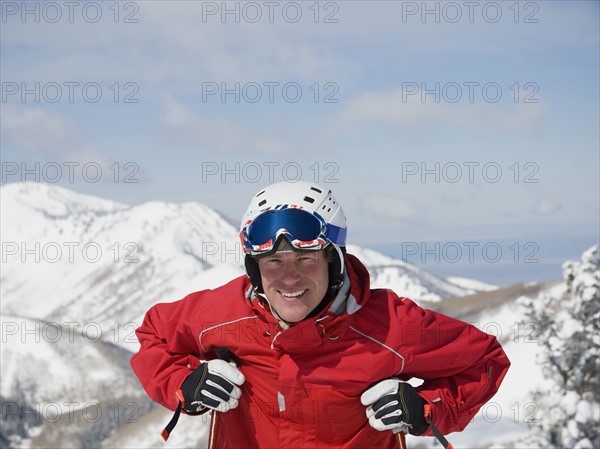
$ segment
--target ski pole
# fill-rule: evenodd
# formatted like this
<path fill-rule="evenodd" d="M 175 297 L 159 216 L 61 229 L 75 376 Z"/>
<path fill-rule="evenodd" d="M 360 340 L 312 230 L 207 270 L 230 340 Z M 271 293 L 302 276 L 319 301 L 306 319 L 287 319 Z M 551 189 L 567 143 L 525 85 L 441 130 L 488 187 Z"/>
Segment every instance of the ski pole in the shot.
<path fill-rule="evenodd" d="M 407 449 L 405 433 L 406 432 L 402 431 L 397 434 L 398 438 L 399 449 Z"/>
<path fill-rule="evenodd" d="M 208 449 L 212 449 L 216 447 L 215 444 L 216 437 L 218 430 L 219 412 L 214 411 L 211 418 L 211 424 L 210 428 L 208 445 Z M 232 354 L 227 348 L 221 347 L 215 347 L 215 351 L 219 359 L 226 361 L 227 363 L 231 363 Z"/>

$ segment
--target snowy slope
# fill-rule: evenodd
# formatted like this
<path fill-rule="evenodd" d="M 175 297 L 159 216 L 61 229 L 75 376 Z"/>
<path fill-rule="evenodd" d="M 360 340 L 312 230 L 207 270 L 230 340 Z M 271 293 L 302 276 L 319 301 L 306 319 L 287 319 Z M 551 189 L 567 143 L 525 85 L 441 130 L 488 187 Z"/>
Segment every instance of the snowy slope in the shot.
<path fill-rule="evenodd" d="M 476 316 L 472 317 L 469 321 L 478 328 L 497 337 L 511 362 L 511 366 L 498 392 L 479 412 L 463 432 L 451 434 L 447 436 L 455 449 L 488 448 L 535 448 L 524 440 L 530 432 L 530 425 L 533 421 L 544 418 L 533 396 L 534 389 L 544 384 L 545 379 L 542 369 L 538 361 L 541 348 L 537 343 L 538 328 L 537 324 L 527 319 L 524 308 L 519 304 L 519 299 L 509 299 L 503 304 L 486 308 Z M 407 436 L 408 447 L 425 447 L 433 449 L 441 447 L 435 438 Z M 533 300 L 543 295 L 559 297 L 564 293 L 565 285 L 561 283 L 542 290 Z"/>
<path fill-rule="evenodd" d="M 489 291 L 494 290 L 498 288 L 498 286 L 493 285 L 472 279 L 461 277 L 452 276 L 446 278 L 447 281 L 462 288 L 475 291 Z"/>
<path fill-rule="evenodd" d="M 55 323 L 33 320 L 15 316 L 0 315 L 2 336 L 0 373 L 1 377 L 0 394 L 3 404 L 3 414 L 0 426 L 0 439 L 18 448 L 30 443 L 34 447 L 83 447 L 86 441 L 104 439 L 129 417 L 144 414 L 152 405 L 141 390 L 138 382 L 131 373 L 128 362 L 130 354 L 117 346 L 102 340 L 96 329 L 84 329 L 76 326 L 62 327 Z"/>
<path fill-rule="evenodd" d="M 347 249 L 349 253 L 356 255 L 367 267 L 371 275 L 371 288 L 390 288 L 400 295 L 408 297 L 417 301 L 436 302 L 448 297 L 461 296 L 495 288 L 481 282 L 464 279 L 460 282 L 448 280 L 425 271 L 401 260 L 386 256 L 378 252 L 348 244 Z"/>

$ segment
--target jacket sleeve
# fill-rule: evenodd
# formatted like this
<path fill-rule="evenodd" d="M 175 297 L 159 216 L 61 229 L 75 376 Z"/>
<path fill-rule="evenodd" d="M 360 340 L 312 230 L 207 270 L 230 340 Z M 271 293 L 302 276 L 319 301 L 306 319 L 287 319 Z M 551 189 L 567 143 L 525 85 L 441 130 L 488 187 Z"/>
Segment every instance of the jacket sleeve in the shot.
<path fill-rule="evenodd" d="M 462 431 L 486 402 L 492 398 L 497 391 L 511 363 L 495 337 L 480 331 L 472 325 L 432 311 L 420 308 L 410 300 L 404 298 L 402 305 L 397 309 L 401 326 L 408 359 L 404 375 L 423 379 L 424 383 L 417 389 L 419 393 L 431 406 L 433 423 L 444 433 Z"/>
<path fill-rule="evenodd" d="M 197 337 L 186 323 L 186 318 L 194 315 L 198 306 L 199 298 L 193 294 L 177 302 L 157 304 L 147 312 L 141 326 L 135 331 L 141 346 L 138 352 L 131 358 L 131 366 L 139 379 L 144 389 L 151 399 L 172 410 L 176 409 L 178 402 L 175 394 L 187 376 L 200 365 L 200 359 L 203 355 L 200 351 Z"/>

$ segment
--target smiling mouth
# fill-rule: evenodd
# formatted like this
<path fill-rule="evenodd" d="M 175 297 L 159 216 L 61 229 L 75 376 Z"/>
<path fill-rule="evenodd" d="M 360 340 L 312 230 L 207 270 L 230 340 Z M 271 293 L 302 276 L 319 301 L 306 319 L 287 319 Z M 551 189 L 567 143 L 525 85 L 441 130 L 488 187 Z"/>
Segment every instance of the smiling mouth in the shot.
<path fill-rule="evenodd" d="M 306 289 L 294 292 L 285 292 L 278 290 L 278 291 L 284 298 L 289 299 L 296 299 L 302 297 L 307 291 L 307 289 Z"/>

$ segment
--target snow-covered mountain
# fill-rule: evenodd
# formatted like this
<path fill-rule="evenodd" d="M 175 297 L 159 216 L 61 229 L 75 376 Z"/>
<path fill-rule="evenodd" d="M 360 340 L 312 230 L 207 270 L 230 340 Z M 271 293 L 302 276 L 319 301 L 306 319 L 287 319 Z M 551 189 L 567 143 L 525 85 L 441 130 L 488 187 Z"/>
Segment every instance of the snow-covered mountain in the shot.
<path fill-rule="evenodd" d="M 131 206 L 76 193 L 56 186 L 32 183 L 18 183 L 1 186 L 0 191 L 2 254 L 0 293 L 2 336 L 0 396 L 3 402 L 0 441 L 2 447 L 19 447 L 28 444 L 34 447 L 97 447 L 102 440 L 110 447 L 132 445 L 139 448 L 141 434 L 153 435 L 143 442 L 149 446 L 159 442 L 157 428 L 165 424 L 169 414 L 159 408 L 146 413 L 152 406 L 129 368 L 128 360 L 138 346 L 133 332 L 148 308 L 158 302 L 176 300 L 193 291 L 217 286 L 244 272 L 236 228 L 218 213 L 203 204 L 152 202 Z M 430 303 L 493 288 L 470 280 L 449 281 L 406 263 L 360 247 L 349 246 L 347 250 L 362 259 L 372 276 L 372 286 L 391 288 L 403 296 Z M 206 435 L 189 433 L 197 423 L 181 425 L 179 445 L 198 444 Z"/>
<path fill-rule="evenodd" d="M 73 192 L 60 187 L 33 183 L 17 183 L 1 186 L 2 220 L 2 313 L 52 321 L 98 322 L 104 328 L 136 320 L 155 302 L 177 299 L 188 292 L 211 287 L 243 273 L 242 258 L 235 227 L 215 211 L 201 204 L 191 202 L 182 204 L 150 202 L 133 207 Z M 473 293 L 481 288 L 468 288 L 428 273 L 414 266 L 370 250 L 349 246 L 349 251 L 359 256 L 371 273 L 373 287 L 387 287 L 418 301 L 438 301 L 444 298 Z"/>
<path fill-rule="evenodd" d="M 214 279 L 208 272 L 215 268 L 223 272 L 220 256 L 214 249 L 235 248 L 236 229 L 215 211 L 198 203 L 179 204 L 152 202 L 133 207 L 74 193 L 62 188 L 42 184 L 26 183 L 5 185 L 1 189 L 2 215 L 2 313 L 56 321 L 98 322 L 104 327 L 128 322 L 140 316 L 154 303 L 174 298 L 175 291 L 195 278 L 199 281 L 195 290 L 206 287 L 207 280 Z M 228 274 L 238 275 L 242 273 L 239 264 L 227 263 Z"/>

